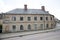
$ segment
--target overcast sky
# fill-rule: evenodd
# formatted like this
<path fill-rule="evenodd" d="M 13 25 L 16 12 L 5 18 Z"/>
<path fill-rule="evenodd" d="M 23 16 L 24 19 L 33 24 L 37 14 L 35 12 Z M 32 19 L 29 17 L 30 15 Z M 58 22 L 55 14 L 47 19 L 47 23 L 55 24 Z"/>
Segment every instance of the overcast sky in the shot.
<path fill-rule="evenodd" d="M 28 9 L 31 9 L 29 8 L 34 9 L 41 9 L 41 6 L 45 6 L 45 10 L 48 11 L 49 11 L 49 13 L 53 15 L 57 18 L 60 19 L 60 0 L 0 0 L 0 14 L 2 12 L 6 12 L 16 8 L 24 8 L 24 4 L 27 4 L 28 5 Z"/>

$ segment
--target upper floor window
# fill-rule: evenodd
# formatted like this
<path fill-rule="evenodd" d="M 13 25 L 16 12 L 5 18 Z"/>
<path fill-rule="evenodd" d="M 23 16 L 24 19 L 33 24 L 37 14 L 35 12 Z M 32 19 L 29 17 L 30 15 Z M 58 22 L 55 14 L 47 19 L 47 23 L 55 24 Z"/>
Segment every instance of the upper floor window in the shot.
<path fill-rule="evenodd" d="M 48 20 L 48 17 L 46 17 L 46 20 Z"/>
<path fill-rule="evenodd" d="M 23 21 L 23 17 L 20 17 L 20 21 Z"/>
<path fill-rule="evenodd" d="M 31 21 L 31 17 L 28 17 L 28 21 Z"/>
<path fill-rule="evenodd" d="M 43 17 L 40 17 L 40 20 L 43 20 Z"/>
<path fill-rule="evenodd" d="M 16 21 L 16 17 L 15 16 L 11 18 L 13 19 L 11 20 Z"/>
<path fill-rule="evenodd" d="M 52 21 L 52 16 L 51 19 Z"/>
<path fill-rule="evenodd" d="M 37 17 L 34 17 L 34 20 L 37 20 Z"/>

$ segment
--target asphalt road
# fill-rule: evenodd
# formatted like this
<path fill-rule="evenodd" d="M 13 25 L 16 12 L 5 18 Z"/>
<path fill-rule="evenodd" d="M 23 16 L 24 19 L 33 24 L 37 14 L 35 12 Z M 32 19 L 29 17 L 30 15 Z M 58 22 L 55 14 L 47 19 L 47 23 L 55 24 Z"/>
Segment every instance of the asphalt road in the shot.
<path fill-rule="evenodd" d="M 56 31 L 48 32 L 39 34 L 29 35 L 20 37 L 16 37 L 4 39 L 1 40 L 60 40 L 60 30 Z"/>

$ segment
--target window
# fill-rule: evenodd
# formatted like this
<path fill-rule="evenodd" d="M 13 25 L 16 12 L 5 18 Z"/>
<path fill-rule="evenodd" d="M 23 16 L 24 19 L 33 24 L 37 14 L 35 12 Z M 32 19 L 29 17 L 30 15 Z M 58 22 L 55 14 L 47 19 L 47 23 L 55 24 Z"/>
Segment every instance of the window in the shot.
<path fill-rule="evenodd" d="M 13 19 L 11 20 L 16 21 L 16 17 L 15 16 L 11 18 Z"/>
<path fill-rule="evenodd" d="M 46 17 L 46 20 L 48 20 L 48 17 Z"/>
<path fill-rule="evenodd" d="M 31 19 L 31 17 L 28 17 L 28 21 L 32 20 Z"/>
<path fill-rule="evenodd" d="M 35 22 L 37 19 L 37 17 L 34 17 Z"/>
<path fill-rule="evenodd" d="M 50 25 L 46 24 L 46 28 L 49 28 L 49 26 Z"/>
<path fill-rule="evenodd" d="M 23 21 L 23 17 L 20 17 L 20 21 Z"/>
<path fill-rule="evenodd" d="M 16 25 L 14 25 L 12 27 L 14 31 L 16 29 Z"/>
<path fill-rule="evenodd" d="M 40 17 L 40 20 L 43 20 L 43 17 Z"/>
<path fill-rule="evenodd" d="M 20 25 L 20 30 L 23 30 L 23 25 Z"/>
<path fill-rule="evenodd" d="M 35 30 L 37 30 L 37 24 L 34 24 Z"/>
<path fill-rule="evenodd" d="M 28 28 L 28 30 L 31 30 L 31 25 L 29 23 Z"/>
<path fill-rule="evenodd" d="M 40 24 L 40 28 L 43 29 L 43 24 Z"/>
<path fill-rule="evenodd" d="M 52 21 L 52 16 L 51 19 Z"/>

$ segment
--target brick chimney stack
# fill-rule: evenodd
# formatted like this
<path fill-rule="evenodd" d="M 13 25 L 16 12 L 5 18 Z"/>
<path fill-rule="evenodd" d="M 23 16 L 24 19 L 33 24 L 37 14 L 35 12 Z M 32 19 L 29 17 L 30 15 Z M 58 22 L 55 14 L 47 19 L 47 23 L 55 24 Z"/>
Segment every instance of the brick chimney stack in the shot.
<path fill-rule="evenodd" d="M 44 12 L 45 10 L 45 6 L 41 6 L 41 8 Z"/>
<path fill-rule="evenodd" d="M 27 10 L 27 5 L 25 3 L 24 8 L 24 10 Z"/>

